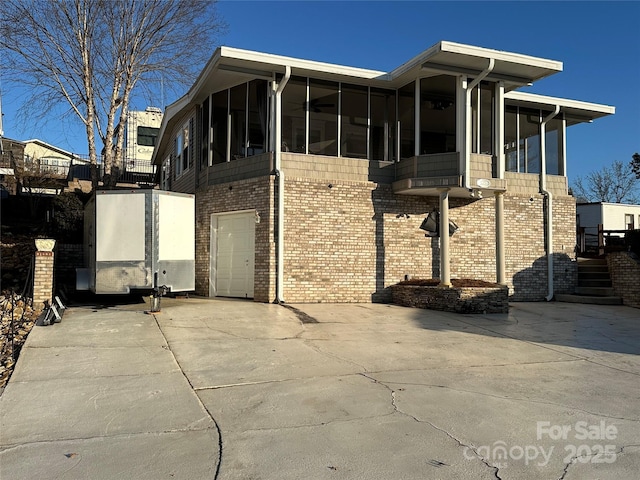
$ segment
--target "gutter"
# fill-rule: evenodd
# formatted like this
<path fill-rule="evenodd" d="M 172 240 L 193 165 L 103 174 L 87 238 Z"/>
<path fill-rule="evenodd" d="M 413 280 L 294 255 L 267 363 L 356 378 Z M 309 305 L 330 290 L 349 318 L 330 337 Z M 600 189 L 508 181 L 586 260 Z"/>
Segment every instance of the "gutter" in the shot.
<path fill-rule="evenodd" d="M 291 66 L 285 65 L 285 74 L 278 86 L 275 95 L 275 148 L 274 171 L 278 184 L 277 226 L 276 253 L 276 299 L 274 303 L 284 303 L 283 294 L 283 284 L 284 232 L 284 173 L 281 169 L 281 147 L 282 143 L 281 106 L 281 95 L 291 76 Z"/>
<path fill-rule="evenodd" d="M 548 115 L 542 120 L 540 132 L 541 140 L 540 144 L 541 152 L 541 161 L 540 188 L 541 192 L 547 199 L 547 207 L 545 211 L 546 221 L 547 249 L 546 254 L 547 258 L 548 294 L 545 298 L 546 301 L 550 301 L 554 298 L 553 265 L 553 217 L 552 212 L 553 200 L 553 196 L 551 192 L 547 190 L 546 177 L 546 124 L 556 116 L 560 112 L 560 107 L 557 103 L 553 112 Z"/>
<path fill-rule="evenodd" d="M 464 187 L 469 190 L 473 189 L 470 184 L 470 157 L 472 148 L 471 143 L 472 138 L 471 135 L 472 128 L 471 127 L 471 117 L 470 113 L 471 109 L 471 94 L 473 89 L 485 78 L 491 73 L 495 66 L 495 62 L 494 58 L 490 58 L 489 63 L 487 68 L 467 86 L 465 93 L 465 119 L 466 117 L 465 133 L 467 137 L 464 159 L 465 164 L 464 181 Z"/>

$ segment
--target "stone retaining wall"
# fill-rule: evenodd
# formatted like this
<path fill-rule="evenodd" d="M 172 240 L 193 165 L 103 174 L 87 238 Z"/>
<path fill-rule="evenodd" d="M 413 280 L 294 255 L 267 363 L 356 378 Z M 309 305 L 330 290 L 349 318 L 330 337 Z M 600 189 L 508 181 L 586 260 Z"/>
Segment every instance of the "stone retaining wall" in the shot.
<path fill-rule="evenodd" d="M 508 304 L 509 294 L 508 287 L 457 287 L 447 288 L 427 286 L 401 285 L 392 285 L 391 289 L 392 293 L 392 303 L 409 307 L 429 309 L 459 313 L 508 313 Z"/>

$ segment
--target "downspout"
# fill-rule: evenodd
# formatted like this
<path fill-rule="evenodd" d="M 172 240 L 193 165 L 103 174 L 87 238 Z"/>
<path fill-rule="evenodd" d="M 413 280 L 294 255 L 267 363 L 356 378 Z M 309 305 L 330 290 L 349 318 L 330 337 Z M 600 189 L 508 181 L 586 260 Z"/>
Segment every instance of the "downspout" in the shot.
<path fill-rule="evenodd" d="M 281 169 L 282 126 L 281 123 L 281 94 L 289 80 L 291 75 L 291 66 L 285 65 L 285 74 L 279 84 L 275 93 L 275 136 L 274 141 L 275 163 L 274 170 L 278 185 L 277 225 L 276 266 L 276 299 L 275 303 L 283 303 L 283 280 L 284 272 L 283 268 L 284 248 L 284 173 Z"/>
<path fill-rule="evenodd" d="M 547 252 L 546 250 L 548 275 L 548 295 L 545 297 L 546 301 L 550 301 L 554 298 L 553 265 L 553 217 L 552 212 L 553 200 L 553 196 L 551 192 L 547 190 L 546 179 L 546 123 L 551 120 L 559 113 L 560 107 L 556 105 L 553 112 L 543 119 L 541 123 L 540 136 L 541 161 L 540 188 L 541 192 L 547 199 L 547 208 L 545 212 L 546 220 Z"/>
<path fill-rule="evenodd" d="M 466 123 L 465 128 L 466 142 L 466 146 L 464 154 L 464 187 L 469 190 L 473 189 L 470 184 L 470 174 L 471 168 L 470 163 L 471 149 L 472 151 L 471 140 L 471 107 L 471 94 L 473 89 L 485 78 L 491 73 L 495 65 L 495 59 L 491 58 L 490 57 L 488 67 L 475 78 L 471 83 L 467 85 L 465 103 L 465 115 Z"/>

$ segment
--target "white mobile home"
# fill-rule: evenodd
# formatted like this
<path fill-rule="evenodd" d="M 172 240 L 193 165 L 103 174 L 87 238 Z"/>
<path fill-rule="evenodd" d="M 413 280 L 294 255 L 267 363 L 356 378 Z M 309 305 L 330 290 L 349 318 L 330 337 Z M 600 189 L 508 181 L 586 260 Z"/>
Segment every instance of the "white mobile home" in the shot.
<path fill-rule="evenodd" d="M 616 203 L 596 202 L 598 203 L 584 203 L 576 205 L 577 223 L 578 227 L 585 228 L 586 233 L 597 234 L 599 224 L 603 224 L 603 230 L 630 230 L 640 228 L 640 205 Z"/>
<path fill-rule="evenodd" d="M 132 111 L 128 112 L 126 125 L 125 150 L 125 160 L 124 164 L 126 172 L 133 173 L 153 174 L 155 169 L 151 162 L 153 152 L 156 142 L 163 115 L 161 109 L 154 107 L 147 107 L 145 111 Z"/>

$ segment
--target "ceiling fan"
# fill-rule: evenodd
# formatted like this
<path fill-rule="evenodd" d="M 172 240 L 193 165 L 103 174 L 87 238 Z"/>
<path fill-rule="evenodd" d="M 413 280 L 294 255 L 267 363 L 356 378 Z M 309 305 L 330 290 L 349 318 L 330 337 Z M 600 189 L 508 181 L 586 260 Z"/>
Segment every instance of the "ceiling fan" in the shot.
<path fill-rule="evenodd" d="M 313 99 L 308 102 L 304 101 L 302 106 L 303 110 L 307 111 L 308 110 L 315 113 L 322 113 L 322 108 L 331 108 L 335 107 L 335 103 L 321 103 L 321 99 Z"/>
<path fill-rule="evenodd" d="M 425 101 L 430 109 L 434 110 L 438 110 L 442 111 L 454 105 L 453 101 L 445 96 L 435 95 L 422 96 L 423 101 Z"/>

